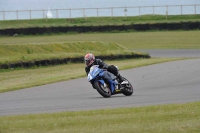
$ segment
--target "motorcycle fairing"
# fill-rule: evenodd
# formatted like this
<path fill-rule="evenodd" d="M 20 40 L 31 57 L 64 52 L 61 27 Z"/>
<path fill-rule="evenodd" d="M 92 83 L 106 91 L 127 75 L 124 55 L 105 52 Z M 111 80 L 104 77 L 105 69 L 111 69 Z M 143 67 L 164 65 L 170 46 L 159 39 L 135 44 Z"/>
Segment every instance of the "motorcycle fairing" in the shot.
<path fill-rule="evenodd" d="M 112 93 L 114 93 L 116 84 L 113 77 L 110 77 L 113 75 L 109 73 L 106 71 L 101 70 L 103 69 L 98 68 L 98 65 L 95 65 L 90 68 L 90 72 L 88 74 L 88 81 L 90 82 L 96 78 L 98 76 L 102 78 L 107 78 L 107 80 L 109 83 L 109 88 L 110 88 Z M 102 79 L 98 79 L 99 82 L 104 85 L 105 83 L 106 82 Z"/>
<path fill-rule="evenodd" d="M 104 71 L 100 69 L 99 70 L 98 65 L 95 65 L 90 68 L 90 72 L 88 74 L 88 80 L 89 82 L 95 78 L 96 76 L 102 72 Z"/>

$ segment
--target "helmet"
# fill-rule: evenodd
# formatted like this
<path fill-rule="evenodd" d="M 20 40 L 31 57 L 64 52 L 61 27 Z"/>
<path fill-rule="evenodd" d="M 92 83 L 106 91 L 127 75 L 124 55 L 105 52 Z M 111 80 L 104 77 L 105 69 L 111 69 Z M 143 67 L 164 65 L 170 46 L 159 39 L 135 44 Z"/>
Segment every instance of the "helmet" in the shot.
<path fill-rule="evenodd" d="M 88 66 L 92 65 L 92 64 L 95 60 L 95 56 L 93 54 L 89 53 L 90 54 L 86 54 L 84 60 L 86 65 Z"/>

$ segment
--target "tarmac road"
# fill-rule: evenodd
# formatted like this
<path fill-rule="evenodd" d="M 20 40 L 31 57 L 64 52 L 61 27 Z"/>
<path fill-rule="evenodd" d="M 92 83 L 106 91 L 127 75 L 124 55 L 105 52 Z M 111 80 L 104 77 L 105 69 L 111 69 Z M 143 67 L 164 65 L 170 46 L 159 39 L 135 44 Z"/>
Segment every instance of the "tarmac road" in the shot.
<path fill-rule="evenodd" d="M 66 111 L 88 110 L 95 109 L 115 108 L 122 107 L 134 107 L 152 105 L 166 104 L 173 103 L 183 103 L 196 101 L 200 101 L 200 59 L 190 59 L 186 60 L 183 60 L 164 63 L 137 68 L 121 71 L 121 74 L 128 79 L 133 84 L 134 92 L 132 96 L 127 97 L 121 94 L 113 96 L 110 98 L 104 98 L 98 94 L 98 92 L 91 87 L 90 83 L 88 83 L 86 77 L 57 83 L 51 84 L 4 93 L 0 93 L 0 116 L 10 115 L 27 114 L 44 113 L 48 113 Z M 197 55 L 199 54 L 197 50 Z"/>
<path fill-rule="evenodd" d="M 198 57 L 199 59 L 200 55 L 200 49 L 173 49 L 175 50 L 170 49 L 168 50 L 138 50 L 140 51 L 149 53 L 151 56 L 152 57 L 183 57 L 194 58 Z"/>

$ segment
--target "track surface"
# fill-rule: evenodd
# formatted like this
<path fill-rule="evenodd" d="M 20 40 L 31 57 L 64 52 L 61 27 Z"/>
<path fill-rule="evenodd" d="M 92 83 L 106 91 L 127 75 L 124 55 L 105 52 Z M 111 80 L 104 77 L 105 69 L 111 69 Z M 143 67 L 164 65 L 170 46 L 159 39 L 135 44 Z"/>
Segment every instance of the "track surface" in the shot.
<path fill-rule="evenodd" d="M 133 107 L 142 106 L 163 104 L 174 103 L 182 103 L 196 101 L 200 101 L 200 59 L 192 59 L 188 60 L 184 60 L 164 63 L 153 65 L 121 71 L 121 74 L 128 79 L 132 84 L 134 88 L 134 92 L 133 96 L 127 97 L 121 94 L 113 96 L 110 98 L 103 98 L 91 87 L 90 83 L 88 83 L 86 78 L 82 78 L 68 81 L 51 84 L 46 85 L 37 87 L 29 88 L 12 92 L 0 93 L 0 116 L 9 115 L 27 114 L 38 113 L 46 113 L 66 111 L 71 111 L 84 110 L 109 108 L 126 107 Z"/>
<path fill-rule="evenodd" d="M 187 57 L 185 58 L 189 57 L 193 57 L 191 58 L 196 57 L 200 57 L 200 49 L 175 49 L 173 50 L 140 50 L 140 51 L 149 53 L 152 57 Z"/>

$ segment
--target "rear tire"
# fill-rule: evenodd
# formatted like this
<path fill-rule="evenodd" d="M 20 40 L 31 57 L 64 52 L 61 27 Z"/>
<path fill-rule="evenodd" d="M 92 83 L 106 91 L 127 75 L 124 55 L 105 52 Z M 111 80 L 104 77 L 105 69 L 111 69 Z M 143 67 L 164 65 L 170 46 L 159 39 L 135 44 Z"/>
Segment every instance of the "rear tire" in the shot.
<path fill-rule="evenodd" d="M 101 95 L 105 98 L 109 98 L 111 95 L 111 91 L 108 87 L 104 87 L 104 85 L 103 85 L 99 82 L 95 82 L 94 85 L 96 89 L 99 93 Z"/>
<path fill-rule="evenodd" d="M 125 96 L 131 96 L 133 93 L 133 88 L 131 84 L 126 78 L 122 77 L 124 81 L 128 81 L 129 85 L 128 83 L 128 87 L 125 87 L 122 92 Z"/>

